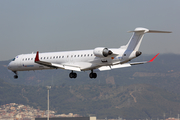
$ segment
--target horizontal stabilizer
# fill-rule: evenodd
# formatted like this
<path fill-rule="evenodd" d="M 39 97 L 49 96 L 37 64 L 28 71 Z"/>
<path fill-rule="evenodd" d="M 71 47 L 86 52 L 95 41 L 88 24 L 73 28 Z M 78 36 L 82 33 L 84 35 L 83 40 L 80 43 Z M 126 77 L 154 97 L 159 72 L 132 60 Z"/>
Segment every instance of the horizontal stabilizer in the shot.
<path fill-rule="evenodd" d="M 130 32 L 137 32 L 150 33 L 173 33 L 170 31 L 161 31 L 155 30 L 151 30 L 144 28 L 137 28 L 133 31 L 127 31 Z"/>
<path fill-rule="evenodd" d="M 173 33 L 170 31 L 161 31 L 153 30 L 149 30 L 148 33 Z"/>

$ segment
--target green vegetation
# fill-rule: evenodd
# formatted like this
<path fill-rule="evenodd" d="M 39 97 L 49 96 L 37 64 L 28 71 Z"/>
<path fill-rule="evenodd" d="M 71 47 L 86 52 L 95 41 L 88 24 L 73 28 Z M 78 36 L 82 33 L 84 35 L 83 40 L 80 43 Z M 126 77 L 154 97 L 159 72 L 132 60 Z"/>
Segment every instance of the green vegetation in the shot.
<path fill-rule="evenodd" d="M 132 85 L 121 87 L 123 86 L 118 86 L 114 87 L 107 85 L 92 85 L 70 86 L 52 86 L 52 89 L 50 91 L 50 109 L 58 112 L 56 113 L 65 113 L 67 114 L 71 112 L 86 116 L 90 114 L 94 114 L 99 118 L 106 118 L 104 117 L 112 118 L 116 118 L 120 117 L 130 119 L 137 118 L 135 119 L 144 118 L 163 118 L 163 114 L 166 113 L 166 117 L 172 117 L 172 116 L 176 117 L 178 113 L 180 106 L 180 96 L 170 93 L 165 90 L 150 85 L 142 84 L 135 84 L 137 85 Z M 0 105 L 11 103 L 15 103 L 33 106 L 34 108 L 38 108 L 42 110 L 46 110 L 47 101 L 47 92 L 46 87 L 38 87 L 19 85 L 14 85 L 4 82 L 0 79 Z"/>

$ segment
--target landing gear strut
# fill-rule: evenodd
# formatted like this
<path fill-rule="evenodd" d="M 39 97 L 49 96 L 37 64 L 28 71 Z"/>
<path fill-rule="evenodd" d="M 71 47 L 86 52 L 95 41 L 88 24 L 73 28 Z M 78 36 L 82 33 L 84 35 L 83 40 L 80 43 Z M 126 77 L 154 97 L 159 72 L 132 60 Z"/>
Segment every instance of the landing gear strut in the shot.
<path fill-rule="evenodd" d="M 19 78 L 18 77 L 17 71 L 12 71 L 15 73 L 14 78 L 15 79 Z"/>
<path fill-rule="evenodd" d="M 96 78 L 97 76 L 97 74 L 92 72 L 94 71 L 92 69 L 91 72 L 89 75 L 90 78 L 93 79 L 91 78 Z"/>
<path fill-rule="evenodd" d="M 76 78 L 77 76 L 77 74 L 72 71 L 69 75 L 70 78 Z"/>

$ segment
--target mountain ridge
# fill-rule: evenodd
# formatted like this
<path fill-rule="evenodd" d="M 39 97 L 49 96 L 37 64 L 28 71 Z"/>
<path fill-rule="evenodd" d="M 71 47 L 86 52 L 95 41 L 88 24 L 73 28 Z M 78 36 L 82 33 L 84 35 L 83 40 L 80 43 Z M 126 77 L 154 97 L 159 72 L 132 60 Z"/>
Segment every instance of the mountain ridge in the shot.
<path fill-rule="evenodd" d="M 138 119 L 149 118 L 147 119 L 163 118 L 163 114 L 165 113 L 167 117 L 174 117 L 178 114 L 180 105 L 180 96 L 176 94 L 167 92 L 166 90 L 150 85 L 144 84 L 135 84 L 133 85 L 125 86 L 121 86 L 115 85 L 117 86 L 103 85 L 91 85 L 69 86 L 52 86 L 52 89 L 50 89 L 50 110 L 55 110 L 59 114 L 66 113 L 64 114 L 72 113 L 76 113 L 83 116 L 87 116 L 89 114 L 93 114 L 100 118 L 104 118 L 106 117 L 111 118 L 115 118 L 120 117 L 128 119 Z M 42 110 L 46 110 L 47 100 L 46 102 L 47 92 L 46 87 L 40 86 L 35 86 L 13 85 L 9 83 L 3 82 L 1 80 L 0 90 L 1 94 L 0 99 L 0 105 L 11 103 L 20 103 L 25 105 L 29 105 Z"/>
<path fill-rule="evenodd" d="M 13 73 L 7 71 L 7 66 L 10 61 L 0 61 L 0 72 L 1 70 L 0 79 L 0 105 L 7 103 L 13 102 L 17 103 L 26 104 L 46 110 L 46 98 L 47 90 L 44 86 L 51 85 L 50 96 L 51 105 L 50 109 L 58 111 L 60 113 L 68 113 L 73 112 L 82 115 L 95 114 L 99 118 L 106 118 L 104 117 L 113 118 L 122 117 L 127 119 L 162 118 L 164 113 L 166 114 L 166 117 L 176 117 L 179 112 L 180 102 L 180 81 L 179 77 L 180 70 L 179 63 L 180 55 L 167 54 L 165 55 L 159 55 L 156 60 L 152 63 L 137 66 L 133 66 L 129 68 L 119 69 L 108 71 L 102 72 L 98 72 L 98 76 L 97 79 L 93 79 L 88 78 L 89 72 L 78 72 L 78 76 L 77 79 L 71 79 L 67 77 L 70 71 L 60 70 L 62 69 L 55 70 L 51 70 L 23 72 L 19 72 L 19 79 L 14 81 L 13 77 Z M 152 58 L 152 56 L 143 56 L 134 60 L 139 61 L 147 60 Z"/>

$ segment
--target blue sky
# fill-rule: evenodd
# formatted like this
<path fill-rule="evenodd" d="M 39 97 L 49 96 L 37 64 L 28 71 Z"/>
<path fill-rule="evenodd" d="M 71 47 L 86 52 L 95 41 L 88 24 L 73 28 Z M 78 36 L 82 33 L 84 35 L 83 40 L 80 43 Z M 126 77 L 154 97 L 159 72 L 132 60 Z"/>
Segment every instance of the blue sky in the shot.
<path fill-rule="evenodd" d="M 165 30 L 174 32 L 169 34 L 161 34 L 153 33 L 145 34 L 144 38 L 140 47 L 140 51 L 144 54 L 169 53 L 179 54 L 180 48 L 180 35 L 179 31 L 180 27 L 180 1 L 176 0 L 126 0 L 25 0 L 0 0 L 0 42 L 1 40 L 0 49 L 0 60 L 8 60 L 13 58 L 17 55 L 39 51 L 41 52 L 60 51 L 74 50 L 93 49 L 97 47 L 118 48 L 123 45 L 126 45 L 133 33 L 127 33 L 127 31 L 133 30 L 137 27 L 143 27 L 154 30 Z"/>

